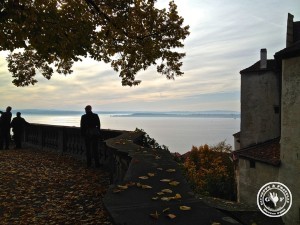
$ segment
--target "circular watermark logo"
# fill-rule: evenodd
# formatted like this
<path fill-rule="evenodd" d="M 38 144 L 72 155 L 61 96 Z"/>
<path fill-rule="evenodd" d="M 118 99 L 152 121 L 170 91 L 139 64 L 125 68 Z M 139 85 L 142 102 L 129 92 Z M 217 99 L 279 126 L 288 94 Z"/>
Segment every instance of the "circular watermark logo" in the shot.
<path fill-rule="evenodd" d="M 279 217 L 287 213 L 290 208 L 292 204 L 292 195 L 288 187 L 283 184 L 279 182 L 271 182 L 262 186 L 259 191 L 257 195 L 257 204 L 262 213 L 270 217 Z"/>

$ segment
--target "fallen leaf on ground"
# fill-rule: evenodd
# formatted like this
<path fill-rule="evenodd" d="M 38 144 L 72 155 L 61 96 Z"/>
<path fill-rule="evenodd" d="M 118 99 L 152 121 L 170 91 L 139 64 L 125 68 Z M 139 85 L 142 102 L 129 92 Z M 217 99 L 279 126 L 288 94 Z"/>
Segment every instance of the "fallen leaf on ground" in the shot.
<path fill-rule="evenodd" d="M 170 172 L 175 172 L 177 170 L 173 169 L 168 169 L 165 171 Z"/>
<path fill-rule="evenodd" d="M 142 185 L 140 186 L 144 189 L 152 189 L 152 187 L 148 185 Z"/>
<path fill-rule="evenodd" d="M 183 211 L 186 211 L 191 210 L 191 207 L 185 206 L 180 206 L 179 209 Z"/>
<path fill-rule="evenodd" d="M 177 193 L 174 197 L 171 198 L 173 199 L 181 199 L 182 198 L 180 194 Z"/>
<path fill-rule="evenodd" d="M 139 179 L 141 179 L 145 180 L 149 178 L 148 176 L 140 176 Z"/>
<path fill-rule="evenodd" d="M 152 177 L 156 175 L 153 173 L 150 173 L 146 174 L 150 177 Z"/>
<path fill-rule="evenodd" d="M 161 192 L 166 193 L 172 193 L 173 191 L 169 189 L 164 189 L 162 190 L 161 191 Z"/>
<path fill-rule="evenodd" d="M 180 184 L 180 182 L 176 181 L 172 181 L 168 183 L 172 186 L 176 186 Z"/>
<path fill-rule="evenodd" d="M 172 219 L 176 218 L 176 215 L 172 214 L 168 214 L 167 217 L 170 217 L 168 218 Z"/>
<path fill-rule="evenodd" d="M 109 215 L 104 206 L 102 200 L 109 187 L 109 174 L 102 170 L 87 169 L 85 164 L 69 156 L 47 151 L 28 149 L 0 151 L 0 214 L 0 224 L 94 224 L 111 224 Z M 115 191 L 122 191 L 116 187 Z"/>
<path fill-rule="evenodd" d="M 128 186 L 126 185 L 118 185 L 118 188 L 122 190 L 124 190 L 128 189 Z"/>
<path fill-rule="evenodd" d="M 169 179 L 163 179 L 159 181 L 163 182 L 171 182 L 171 180 Z"/>

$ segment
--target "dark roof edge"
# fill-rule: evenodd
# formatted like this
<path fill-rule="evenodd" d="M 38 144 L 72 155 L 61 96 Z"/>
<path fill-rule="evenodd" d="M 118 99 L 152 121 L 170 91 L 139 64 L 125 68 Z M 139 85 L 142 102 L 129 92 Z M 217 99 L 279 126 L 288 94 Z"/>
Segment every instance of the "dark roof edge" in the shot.
<path fill-rule="evenodd" d="M 251 159 L 257 161 L 274 166 L 279 167 L 281 163 L 280 159 L 275 161 L 274 163 L 270 162 L 270 161 L 259 158 L 252 156 L 242 154 L 247 151 L 258 147 L 262 147 L 269 144 L 276 142 L 278 142 L 279 144 L 280 138 L 281 137 L 276 137 L 278 138 L 271 139 L 267 141 L 250 146 L 245 148 L 233 151 L 233 154 L 237 155 L 242 158 Z"/>
<path fill-rule="evenodd" d="M 276 60 L 287 59 L 287 58 L 291 58 L 295 57 L 300 56 L 300 41 L 297 42 L 293 45 L 289 47 L 283 49 L 277 52 L 276 52 L 274 56 Z"/>
<path fill-rule="evenodd" d="M 281 160 L 276 160 L 276 162 L 274 163 L 271 162 L 266 160 L 261 159 L 254 157 L 247 156 L 243 155 L 239 155 L 240 158 L 251 159 L 256 161 L 259 162 L 270 165 L 277 167 L 279 167 L 281 164 Z"/>
<path fill-rule="evenodd" d="M 260 60 L 255 63 L 249 67 L 242 70 L 240 72 L 241 75 L 247 73 L 254 72 L 271 71 L 277 71 L 276 66 L 276 61 L 273 59 L 268 59 L 267 62 L 267 68 L 260 68 Z"/>

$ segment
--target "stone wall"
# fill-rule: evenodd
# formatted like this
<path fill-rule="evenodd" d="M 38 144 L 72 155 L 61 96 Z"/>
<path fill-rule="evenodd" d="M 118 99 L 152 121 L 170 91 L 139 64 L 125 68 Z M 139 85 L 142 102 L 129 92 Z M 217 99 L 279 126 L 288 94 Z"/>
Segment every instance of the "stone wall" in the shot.
<path fill-rule="evenodd" d="M 289 188 L 293 197 L 292 205 L 289 212 L 284 215 L 283 219 L 286 224 L 300 224 L 300 178 L 299 180 L 300 174 L 300 56 L 288 59 L 284 59 L 282 63 L 282 100 L 281 143 L 281 160 L 282 164 L 279 176 L 279 180 Z"/>
<path fill-rule="evenodd" d="M 279 78 L 273 71 L 257 71 L 252 73 L 242 74 L 241 81 L 241 125 L 240 144 L 240 148 L 243 148 L 275 138 L 280 136 L 280 118 L 279 107 L 280 103 Z"/>
<path fill-rule="evenodd" d="M 57 152 L 61 154 L 68 154 L 84 162 L 86 161 L 85 148 L 84 140 L 80 132 L 80 128 L 74 127 L 61 126 L 37 124 L 31 124 L 25 129 L 24 140 L 24 145 L 42 150 L 49 150 Z M 133 132 L 127 131 L 108 130 L 102 129 L 102 134 L 98 142 L 98 152 L 101 165 L 102 165 L 110 171 L 110 175 L 111 183 L 117 183 L 123 179 L 131 161 L 131 157 L 126 153 L 118 150 L 118 149 L 107 144 L 108 140 Z M 144 135 L 141 133 L 135 133 L 133 141 Z"/>
<path fill-rule="evenodd" d="M 237 176 L 238 184 L 238 189 L 239 193 L 238 194 L 239 202 L 248 204 L 253 206 L 257 206 L 257 194 L 261 187 L 269 182 L 279 181 L 278 180 L 279 167 L 271 166 L 267 164 L 258 162 L 257 161 L 253 162 L 254 169 L 250 165 L 250 160 L 248 159 L 239 158 L 239 168 Z"/>

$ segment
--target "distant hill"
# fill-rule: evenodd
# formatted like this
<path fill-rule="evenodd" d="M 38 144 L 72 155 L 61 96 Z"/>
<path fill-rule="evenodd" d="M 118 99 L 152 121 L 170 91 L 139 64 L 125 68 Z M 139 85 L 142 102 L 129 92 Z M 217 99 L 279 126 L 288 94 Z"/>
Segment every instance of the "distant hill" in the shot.
<path fill-rule="evenodd" d="M 194 117 L 209 118 L 239 118 L 240 116 L 241 115 L 237 112 L 228 112 L 228 111 L 224 113 L 224 111 L 212 112 L 214 111 L 207 111 L 203 112 L 141 112 L 126 114 L 121 114 L 111 115 L 114 117 L 191 117 L 196 118 Z"/>

